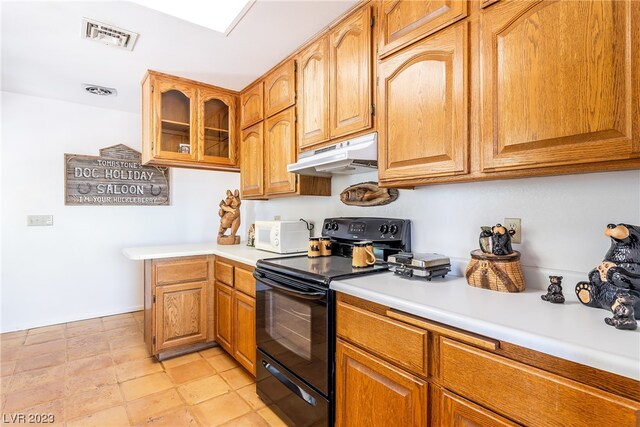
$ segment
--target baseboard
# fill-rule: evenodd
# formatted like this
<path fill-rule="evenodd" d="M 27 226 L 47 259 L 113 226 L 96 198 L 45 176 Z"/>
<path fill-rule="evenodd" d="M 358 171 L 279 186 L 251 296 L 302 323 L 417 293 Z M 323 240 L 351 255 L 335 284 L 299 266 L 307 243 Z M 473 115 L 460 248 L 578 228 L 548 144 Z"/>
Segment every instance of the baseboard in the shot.
<path fill-rule="evenodd" d="M 139 305 L 137 306 L 128 307 L 115 310 L 70 315 L 66 316 L 61 316 L 44 321 L 28 322 L 12 324 L 4 324 L 0 325 L 0 332 L 3 333 L 36 328 L 83 320 L 114 315 L 142 310 L 144 305 Z"/>

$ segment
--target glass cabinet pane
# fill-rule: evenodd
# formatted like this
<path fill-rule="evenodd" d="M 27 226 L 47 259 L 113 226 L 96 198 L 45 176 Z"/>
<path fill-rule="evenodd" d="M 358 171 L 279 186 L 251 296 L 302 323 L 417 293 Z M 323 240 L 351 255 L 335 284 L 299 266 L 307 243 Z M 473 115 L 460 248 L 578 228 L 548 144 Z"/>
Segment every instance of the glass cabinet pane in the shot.
<path fill-rule="evenodd" d="M 222 101 L 218 99 L 210 99 L 204 103 L 204 156 L 229 157 L 229 107 Z"/>
<path fill-rule="evenodd" d="M 190 142 L 190 98 L 180 91 L 176 90 L 170 90 L 161 94 L 161 105 L 162 133 L 161 137 L 160 150 L 169 152 L 190 154 L 192 150 Z"/>

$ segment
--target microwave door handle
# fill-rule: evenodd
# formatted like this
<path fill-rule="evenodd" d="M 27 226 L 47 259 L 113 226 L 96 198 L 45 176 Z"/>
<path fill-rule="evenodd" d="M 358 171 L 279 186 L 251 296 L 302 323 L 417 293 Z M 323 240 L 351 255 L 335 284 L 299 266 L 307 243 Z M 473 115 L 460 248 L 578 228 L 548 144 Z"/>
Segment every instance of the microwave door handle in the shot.
<path fill-rule="evenodd" d="M 318 300 L 322 299 L 326 296 L 326 292 L 322 291 L 309 292 L 301 291 L 294 289 L 278 283 L 272 280 L 258 274 L 254 273 L 254 277 L 259 280 L 270 286 L 295 297 L 310 300 Z"/>

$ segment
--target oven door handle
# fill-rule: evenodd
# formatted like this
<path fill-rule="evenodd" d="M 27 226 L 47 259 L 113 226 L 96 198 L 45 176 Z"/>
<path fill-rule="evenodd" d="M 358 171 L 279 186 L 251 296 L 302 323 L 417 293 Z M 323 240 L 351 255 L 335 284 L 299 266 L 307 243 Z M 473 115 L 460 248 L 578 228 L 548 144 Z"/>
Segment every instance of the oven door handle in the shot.
<path fill-rule="evenodd" d="M 316 406 L 317 402 L 315 398 L 301 388 L 295 384 L 284 375 L 277 369 L 272 365 L 264 360 L 262 360 L 262 364 L 267 370 L 271 374 L 285 386 L 295 394 L 312 406 Z"/>
<path fill-rule="evenodd" d="M 323 291 L 315 291 L 307 292 L 294 289 L 285 285 L 280 284 L 259 274 L 259 273 L 254 272 L 254 277 L 268 285 L 281 291 L 299 298 L 310 300 L 319 300 L 325 298 L 327 292 Z"/>

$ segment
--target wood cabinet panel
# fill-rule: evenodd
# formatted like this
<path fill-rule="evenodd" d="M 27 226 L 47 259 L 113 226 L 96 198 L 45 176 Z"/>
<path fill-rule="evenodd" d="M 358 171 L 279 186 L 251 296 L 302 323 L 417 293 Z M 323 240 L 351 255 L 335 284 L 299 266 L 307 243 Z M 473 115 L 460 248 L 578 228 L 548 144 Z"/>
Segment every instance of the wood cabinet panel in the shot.
<path fill-rule="evenodd" d="M 298 100 L 297 104 L 299 137 L 298 138 L 299 149 L 302 150 L 307 147 L 329 140 L 329 38 L 325 36 L 302 51 L 299 55 L 297 60 L 299 69 L 298 82 Z"/>
<path fill-rule="evenodd" d="M 297 154 L 296 149 L 295 118 L 294 108 L 290 108 L 269 118 L 265 122 L 265 185 L 266 193 L 271 194 L 296 193 L 296 175 L 292 173 L 287 172 L 287 164 L 295 163 Z"/>
<path fill-rule="evenodd" d="M 295 60 L 290 60 L 279 67 L 268 75 L 265 79 L 264 86 L 265 96 L 264 103 L 265 117 L 269 117 L 285 109 L 294 105 L 296 100 Z"/>
<path fill-rule="evenodd" d="M 242 135 L 240 144 L 241 150 L 241 194 L 243 198 L 254 197 L 261 197 L 265 195 L 264 186 L 264 156 L 263 158 L 264 148 L 263 121 L 242 131 Z"/>
<path fill-rule="evenodd" d="M 330 34 L 330 74 L 329 78 L 330 88 L 330 137 L 334 138 L 371 127 L 372 120 L 371 49 L 371 12 L 370 8 L 365 7 L 337 26 Z"/>
<path fill-rule="evenodd" d="M 256 374 L 256 340 L 255 317 L 255 299 L 235 290 L 233 298 L 233 323 L 234 327 L 233 338 L 233 355 L 238 362 L 254 375 Z"/>
<path fill-rule="evenodd" d="M 480 84 L 481 114 L 482 166 L 484 172 L 582 164 L 634 158 L 640 153 L 638 101 L 638 72 L 640 37 L 638 23 L 640 4 L 636 2 L 586 0 L 554 2 L 498 2 L 480 14 L 480 61 L 482 80 Z"/>
<path fill-rule="evenodd" d="M 263 102 L 264 81 L 261 81 L 241 94 L 240 101 L 241 120 L 240 125 L 242 129 L 252 125 L 264 119 Z"/>
<path fill-rule="evenodd" d="M 202 282 L 175 284 L 156 287 L 156 350 L 160 351 L 179 346 L 205 341 L 207 337 L 207 282 Z"/>
<path fill-rule="evenodd" d="M 215 279 L 220 282 L 229 286 L 233 286 L 234 269 L 233 265 L 227 262 L 223 261 L 219 259 L 215 259 Z"/>
<path fill-rule="evenodd" d="M 467 16 L 467 0 L 445 0 L 423 1 L 401 0 L 384 0 L 381 5 L 380 20 L 379 55 L 382 57 L 387 55 L 461 19 Z"/>
<path fill-rule="evenodd" d="M 247 270 L 240 268 L 234 268 L 234 286 L 236 290 L 242 292 L 248 296 L 255 297 L 255 284 L 256 280 L 253 276 L 253 270 Z"/>
<path fill-rule="evenodd" d="M 440 371 L 443 385 L 458 394 L 469 397 L 479 404 L 525 425 L 535 425 L 610 426 L 635 425 L 638 421 L 637 415 L 640 408 L 640 404 L 546 372 L 443 337 L 440 342 Z"/>
<path fill-rule="evenodd" d="M 202 281 L 206 281 L 208 278 L 209 261 L 205 258 L 200 257 L 198 258 L 182 258 L 167 260 L 162 260 L 154 262 L 156 285 L 163 285 L 183 282 Z"/>
<path fill-rule="evenodd" d="M 439 425 L 443 427 L 518 427 L 519 425 L 488 410 L 446 390 L 442 390 L 441 410 L 440 417 L 441 421 Z"/>
<path fill-rule="evenodd" d="M 401 181 L 418 177 L 448 176 L 468 173 L 468 129 L 468 25 L 465 21 L 409 47 L 382 61 L 379 68 L 379 119 L 378 123 L 379 139 L 379 178 L 384 181 Z"/>
<path fill-rule="evenodd" d="M 427 425 L 427 382 L 417 378 L 342 341 L 338 340 L 336 347 L 336 426 L 410 426 L 419 427 Z"/>
<path fill-rule="evenodd" d="M 237 148 L 233 141 L 237 141 L 236 126 L 236 97 L 222 94 L 217 91 L 204 88 L 200 88 L 198 94 L 198 138 L 201 142 L 198 146 L 198 158 L 200 162 L 233 166 L 238 165 L 238 157 Z"/>
<path fill-rule="evenodd" d="M 233 310 L 233 289 L 230 287 L 219 282 L 215 282 L 215 318 L 216 340 L 221 347 L 231 354 L 233 354 L 233 348 L 232 344 L 233 338 L 232 324 L 233 320 L 232 316 Z"/>

